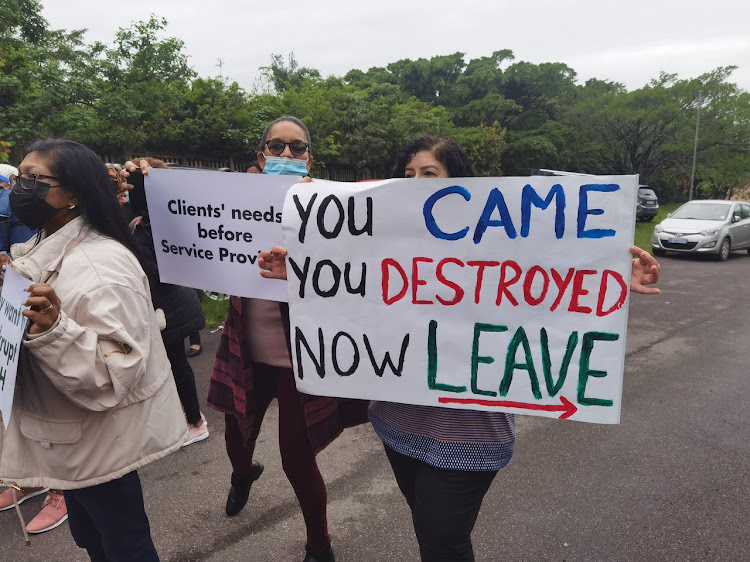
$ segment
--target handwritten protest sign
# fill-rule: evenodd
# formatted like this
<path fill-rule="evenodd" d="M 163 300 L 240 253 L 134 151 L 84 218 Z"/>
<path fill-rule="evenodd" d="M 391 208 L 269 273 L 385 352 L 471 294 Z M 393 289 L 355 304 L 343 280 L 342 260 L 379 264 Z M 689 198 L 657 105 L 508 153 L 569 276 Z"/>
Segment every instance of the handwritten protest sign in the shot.
<path fill-rule="evenodd" d="M 425 180 L 401 179 L 359 185 L 319 181 L 290 188 L 284 204 L 283 225 L 287 257 L 293 362 L 299 390 L 305 393 L 460 408 L 523 413 L 601 423 L 619 423 L 631 262 L 628 248 L 634 235 L 636 176 L 605 177 L 463 178 Z"/>
<path fill-rule="evenodd" d="M 21 342 L 28 318 L 21 314 L 28 307 L 22 306 L 29 296 L 26 290 L 31 282 L 9 267 L 4 272 L 4 280 L 0 297 L 0 410 L 6 430 L 10 421 Z"/>
<path fill-rule="evenodd" d="M 211 171 L 151 169 L 145 179 L 146 194 L 160 277 L 165 282 L 235 295 L 281 301 L 287 301 L 285 282 L 261 278 L 258 272 L 257 259 L 259 252 L 281 243 L 281 213 L 286 190 L 299 181 L 299 177 L 215 172 Z"/>

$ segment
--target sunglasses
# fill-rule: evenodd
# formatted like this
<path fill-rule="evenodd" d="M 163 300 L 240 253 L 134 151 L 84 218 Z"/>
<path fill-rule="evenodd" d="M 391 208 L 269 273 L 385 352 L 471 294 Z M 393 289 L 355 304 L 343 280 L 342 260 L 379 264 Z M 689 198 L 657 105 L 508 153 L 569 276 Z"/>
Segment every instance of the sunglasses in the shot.
<path fill-rule="evenodd" d="M 11 175 L 9 178 L 10 189 L 14 189 L 17 184 L 21 189 L 29 191 L 37 189 L 48 189 L 52 187 L 60 187 L 60 185 L 53 186 L 46 182 L 40 180 L 59 180 L 59 178 L 45 175 L 26 173 L 27 174 L 15 175 Z"/>
<path fill-rule="evenodd" d="M 309 145 L 303 141 L 297 140 L 287 143 L 277 139 L 273 139 L 264 142 L 269 151 L 274 156 L 280 156 L 284 151 L 286 146 L 288 146 L 293 156 L 298 157 L 303 155 L 308 149 Z"/>

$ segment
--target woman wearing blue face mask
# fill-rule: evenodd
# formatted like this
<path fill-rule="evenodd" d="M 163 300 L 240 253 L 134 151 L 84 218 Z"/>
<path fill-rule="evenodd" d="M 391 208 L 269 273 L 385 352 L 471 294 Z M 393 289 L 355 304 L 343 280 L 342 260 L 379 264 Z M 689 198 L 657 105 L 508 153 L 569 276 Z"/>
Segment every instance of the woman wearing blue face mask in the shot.
<path fill-rule="evenodd" d="M 226 449 L 232 465 L 231 485 L 226 504 L 227 516 L 237 515 L 247 503 L 251 486 L 263 473 L 263 464 L 253 458 L 255 445 L 266 409 L 274 397 L 278 398 L 279 416 L 279 443 L 283 469 L 297 496 L 306 525 L 307 537 L 305 562 L 334 562 L 327 526 L 327 494 L 325 485 L 314 456 L 332 441 L 343 429 L 367 421 L 367 402 L 362 401 L 302 395 L 297 391 L 289 350 L 289 321 L 286 303 L 232 296 L 210 381 L 208 401 L 209 406 L 224 413 Z M 280 117 L 264 130 L 257 161 L 265 174 L 301 176 L 307 182 L 312 163 L 310 134 L 303 123 L 294 117 Z"/>
<path fill-rule="evenodd" d="M 278 118 L 266 127 L 262 136 L 258 162 L 264 174 L 281 175 L 293 175 L 307 177 L 314 161 L 310 151 L 311 140 L 308 130 L 300 120 L 294 117 L 287 116 Z"/>

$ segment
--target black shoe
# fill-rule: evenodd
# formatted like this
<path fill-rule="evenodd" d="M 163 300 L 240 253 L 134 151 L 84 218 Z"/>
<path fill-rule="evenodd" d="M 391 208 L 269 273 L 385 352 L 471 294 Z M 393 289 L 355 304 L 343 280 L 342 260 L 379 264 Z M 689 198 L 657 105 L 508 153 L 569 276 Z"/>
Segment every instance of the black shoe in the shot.
<path fill-rule="evenodd" d="M 200 354 L 202 350 L 201 349 L 200 347 L 198 348 L 189 347 L 187 351 L 187 357 L 190 358 L 194 357 Z"/>
<path fill-rule="evenodd" d="M 231 479 L 231 487 L 228 496 L 226 506 L 226 512 L 227 516 L 233 516 L 238 514 L 245 506 L 248 500 L 251 486 L 261 475 L 264 469 L 264 465 L 257 460 L 253 460 L 251 473 L 244 477 L 239 478 L 232 474 Z"/>
<path fill-rule="evenodd" d="M 303 562 L 335 562 L 335 557 L 330 542 L 326 547 L 317 549 L 313 549 L 306 547 L 306 555 Z"/>

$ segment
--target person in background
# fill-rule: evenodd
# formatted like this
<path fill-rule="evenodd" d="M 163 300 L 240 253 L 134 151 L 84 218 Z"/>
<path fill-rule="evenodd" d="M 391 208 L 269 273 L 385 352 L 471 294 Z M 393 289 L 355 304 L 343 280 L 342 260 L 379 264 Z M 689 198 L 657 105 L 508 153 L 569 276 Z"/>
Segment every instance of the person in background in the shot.
<path fill-rule="evenodd" d="M 262 174 L 263 172 L 261 167 L 256 160 L 252 162 L 248 165 L 246 169 L 246 173 L 258 174 Z"/>
<path fill-rule="evenodd" d="M 37 231 L 29 228 L 21 222 L 18 219 L 11 211 L 9 201 L 10 188 L 9 179 L 11 175 L 17 175 L 18 171 L 16 168 L 7 164 L 0 164 L 0 252 L 10 255 L 10 248 L 14 243 L 25 242 L 35 235 Z"/>
<path fill-rule="evenodd" d="M 107 169 L 95 153 L 77 142 L 63 139 L 46 139 L 32 144 L 11 181 L 10 205 L 14 214 L 31 229 L 41 228 L 39 236 L 14 247 L 14 260 L 8 265 L 30 281 L 24 315 L 29 321 L 19 357 L 13 412 L 7 429 L 0 423 L 0 481 L 16 487 L 63 489 L 70 530 L 78 546 L 87 550 L 91 561 L 159 561 L 152 539 L 137 469 L 180 448 L 188 435 L 148 288 L 150 283 L 138 257 L 141 253 L 120 210 Z"/>
<path fill-rule="evenodd" d="M 307 533 L 304 562 L 335 562 L 327 524 L 327 493 L 325 483 L 318 468 L 315 456 L 339 435 L 344 428 L 367 422 L 367 402 L 362 401 L 302 395 L 297 391 L 290 357 L 288 307 L 285 303 L 232 296 L 210 381 L 208 401 L 209 406 L 224 413 L 226 425 L 226 448 L 232 466 L 231 485 L 226 504 L 227 516 L 236 516 L 248 502 L 250 488 L 263 472 L 264 465 L 254 458 L 254 450 L 266 409 L 274 397 L 278 398 L 279 416 L 279 444 L 283 469 L 297 496 L 305 522 Z M 264 174 L 292 175 L 307 179 L 313 161 L 310 135 L 303 123 L 294 117 L 281 117 L 267 126 L 261 140 L 258 164 Z"/>
<path fill-rule="evenodd" d="M 151 291 L 154 307 L 163 311 L 167 323 L 161 333 L 177 387 L 178 393 L 185 413 L 189 435 L 183 446 L 187 446 L 205 440 L 210 436 L 204 414 L 200 411 L 194 373 L 187 359 L 184 347 L 184 341 L 190 334 L 198 331 L 205 326 L 205 315 L 195 289 L 161 282 L 155 274 L 151 280 Z M 144 211 L 143 215 L 135 218 L 131 223 L 131 228 L 137 241 L 140 243 L 152 266 L 151 271 L 157 272 L 156 252 L 148 213 Z M 150 168 L 170 169 L 163 161 L 152 157 L 143 157 L 136 160 L 147 162 Z"/>
<path fill-rule="evenodd" d="M 471 535 L 485 495 L 497 474 L 512 458 L 515 440 L 515 416 L 509 413 L 466 410 L 373 401 L 369 409 L 369 418 L 376 432 L 383 442 L 398 485 L 409 506 L 423 562 L 454 562 L 474 560 Z M 459 145 L 447 137 L 424 136 L 414 140 L 402 148 L 393 167 L 392 177 L 420 178 L 472 177 L 472 163 Z M 633 260 L 630 286 L 632 291 L 645 294 L 659 294 L 659 289 L 646 286 L 656 283 L 660 266 L 652 256 L 634 245 L 630 250 L 637 257 Z M 260 254 L 261 275 L 268 278 L 286 279 L 285 248 L 275 247 Z"/>

